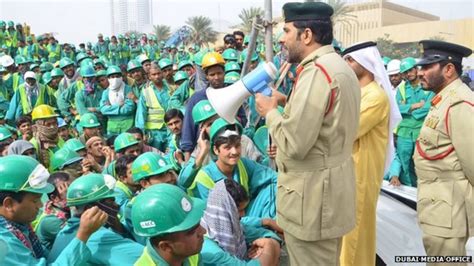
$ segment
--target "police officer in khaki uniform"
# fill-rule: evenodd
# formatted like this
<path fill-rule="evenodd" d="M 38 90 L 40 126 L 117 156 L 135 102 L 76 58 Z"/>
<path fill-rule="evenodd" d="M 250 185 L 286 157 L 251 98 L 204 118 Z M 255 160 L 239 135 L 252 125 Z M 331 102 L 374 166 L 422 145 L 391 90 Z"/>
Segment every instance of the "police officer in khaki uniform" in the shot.
<path fill-rule="evenodd" d="M 416 150 L 414 154 L 415 167 L 418 178 L 418 201 L 417 205 L 418 219 L 423 232 L 423 242 L 427 255 L 447 255 L 458 256 L 467 254 L 465 246 L 469 236 L 474 236 L 474 143 L 472 136 L 474 129 L 474 94 L 460 79 L 462 68 L 462 58 L 471 55 L 471 49 L 455 44 L 445 42 L 424 40 L 419 43 L 423 49 L 423 59 L 417 64 L 421 67 L 418 73 L 423 89 L 432 90 L 436 95 L 431 102 L 432 106 L 425 120 L 416 143 Z"/>
<path fill-rule="evenodd" d="M 298 63 L 297 78 L 282 115 L 277 109 L 278 96 L 267 97 L 260 94 L 256 95 L 257 109 L 261 116 L 266 117 L 267 125 L 277 147 L 276 163 L 279 169 L 277 199 L 277 223 L 284 229 L 291 265 L 338 265 L 342 236 L 350 231 L 355 226 L 355 175 L 351 154 L 358 127 L 361 94 L 357 77 L 331 45 L 333 38 L 331 19 L 334 10 L 323 2 L 306 2 L 304 3 L 288 3 L 282 6 L 285 18 L 284 35 L 280 41 L 286 46 L 290 63 Z"/>

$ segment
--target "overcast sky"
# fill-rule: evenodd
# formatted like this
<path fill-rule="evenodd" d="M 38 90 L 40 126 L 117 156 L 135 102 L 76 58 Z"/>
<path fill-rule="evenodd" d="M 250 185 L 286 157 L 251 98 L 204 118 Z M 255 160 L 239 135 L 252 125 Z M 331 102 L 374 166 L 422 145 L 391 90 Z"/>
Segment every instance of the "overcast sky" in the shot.
<path fill-rule="evenodd" d="M 0 0 L 0 20 L 12 20 L 16 22 L 25 22 L 31 25 L 33 33 L 54 32 L 61 43 L 66 42 L 78 43 L 88 41 L 95 41 L 97 33 L 111 34 L 110 11 L 110 0 Z M 224 21 L 213 26 L 218 30 L 226 30 L 228 25 L 234 25 L 240 23 L 238 15 L 242 9 L 254 6 L 259 6 L 263 8 L 264 2 L 263 0 L 166 0 L 153 0 L 153 24 L 169 24 L 174 30 L 185 24 L 185 20 L 191 16 L 202 15 L 210 17 L 214 21 Z M 392 2 L 439 16 L 443 19 L 457 19 L 474 17 L 474 0 L 392 0 Z M 286 1 L 273 0 L 273 17 L 280 16 L 282 7 Z M 353 2 L 358 0 L 350 0 Z"/>

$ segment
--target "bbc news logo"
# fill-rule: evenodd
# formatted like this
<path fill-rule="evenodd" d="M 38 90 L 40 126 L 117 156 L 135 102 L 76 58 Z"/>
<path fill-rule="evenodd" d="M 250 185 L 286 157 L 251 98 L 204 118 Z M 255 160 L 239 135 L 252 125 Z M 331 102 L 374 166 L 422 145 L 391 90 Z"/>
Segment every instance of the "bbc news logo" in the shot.
<path fill-rule="evenodd" d="M 395 263 L 472 263 L 473 261 L 472 256 L 395 256 Z"/>

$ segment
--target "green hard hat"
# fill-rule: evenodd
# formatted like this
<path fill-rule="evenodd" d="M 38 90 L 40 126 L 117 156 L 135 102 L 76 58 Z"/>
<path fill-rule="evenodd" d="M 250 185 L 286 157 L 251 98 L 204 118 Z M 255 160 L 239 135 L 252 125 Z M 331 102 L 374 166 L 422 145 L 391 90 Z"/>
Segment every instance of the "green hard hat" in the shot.
<path fill-rule="evenodd" d="M 142 64 L 146 61 L 150 61 L 149 57 L 147 55 L 143 54 L 142 54 L 138 56 L 137 55 L 136 60 L 137 60 L 141 63 L 139 64 Z"/>
<path fill-rule="evenodd" d="M 204 56 L 204 55 L 208 52 L 204 50 L 206 49 L 202 50 L 198 52 L 194 55 L 194 63 L 197 65 L 202 66 L 202 60 Z"/>
<path fill-rule="evenodd" d="M 178 71 L 174 74 L 173 78 L 175 83 L 179 81 L 185 80 L 189 78 L 188 74 L 184 71 Z"/>
<path fill-rule="evenodd" d="M 240 65 L 236 62 L 234 61 L 230 61 L 225 64 L 225 73 L 232 72 L 239 72 L 240 74 L 241 69 Z"/>
<path fill-rule="evenodd" d="M 256 130 L 254 135 L 253 137 L 253 141 L 255 145 L 262 154 L 267 155 L 268 139 L 268 130 L 267 126 L 262 126 Z"/>
<path fill-rule="evenodd" d="M 51 73 L 49 72 L 47 72 L 43 74 L 42 79 L 43 83 L 46 85 L 48 85 L 52 80 Z"/>
<path fill-rule="evenodd" d="M 118 37 L 118 39 L 124 39 L 124 36 L 121 34 L 119 34 Z"/>
<path fill-rule="evenodd" d="M 80 70 L 80 75 L 83 77 L 95 77 L 96 75 L 94 68 L 90 66 L 84 66 L 86 67 L 81 67 Z"/>
<path fill-rule="evenodd" d="M 107 66 L 107 62 L 106 58 L 101 57 L 97 59 L 95 59 L 93 60 L 94 66 L 100 64 L 105 68 L 107 68 L 108 64 Z"/>
<path fill-rule="evenodd" d="M 102 69 L 96 72 L 96 77 L 107 76 L 107 71 Z"/>
<path fill-rule="evenodd" d="M 113 198 L 115 195 L 114 190 L 116 181 L 112 176 L 108 175 L 104 175 L 95 173 L 84 175 L 73 181 L 69 186 L 67 190 L 67 206 L 75 206 L 82 205 L 99 201 L 103 199 L 109 198 Z"/>
<path fill-rule="evenodd" d="M 183 60 L 179 62 L 178 66 L 178 70 L 181 70 L 183 67 L 188 66 L 193 66 L 192 62 L 189 60 Z"/>
<path fill-rule="evenodd" d="M 51 70 L 51 77 L 53 78 L 58 77 L 62 77 L 64 76 L 64 72 L 59 68 L 55 68 Z"/>
<path fill-rule="evenodd" d="M 127 71 L 129 72 L 136 69 L 141 68 L 142 68 L 142 67 L 141 63 L 137 60 L 135 59 L 133 59 L 129 61 L 127 65 Z"/>
<path fill-rule="evenodd" d="M 14 26 L 14 22 L 12 21 L 8 21 L 7 23 L 8 27 L 13 27 Z"/>
<path fill-rule="evenodd" d="M 412 57 L 408 57 L 403 59 L 402 58 L 400 65 L 400 73 L 402 73 L 406 72 L 416 66 L 416 60 Z"/>
<path fill-rule="evenodd" d="M 87 58 L 83 59 L 80 63 L 80 68 L 84 68 L 88 66 L 90 66 L 94 68 L 95 66 L 93 60 L 90 58 Z"/>
<path fill-rule="evenodd" d="M 29 70 L 32 71 L 36 68 L 40 67 L 38 66 L 40 65 L 34 63 L 30 65 Z"/>
<path fill-rule="evenodd" d="M 141 236 L 148 237 L 158 236 L 171 233 L 189 230 L 198 224 L 203 216 L 206 205 L 202 199 L 188 197 L 185 192 L 175 185 L 165 184 L 157 184 L 146 189 L 137 196 L 133 203 L 131 213 L 133 226 L 135 233 Z"/>
<path fill-rule="evenodd" d="M 247 54 L 247 49 L 243 50 L 240 56 L 240 62 L 243 63 L 245 62 Z M 251 59 L 252 63 L 254 61 L 256 61 L 260 58 L 259 57 L 255 50 L 252 54 Z"/>
<path fill-rule="evenodd" d="M 171 60 L 167 58 L 162 58 L 164 59 L 159 60 L 158 64 L 161 69 L 163 70 L 164 68 L 171 67 L 173 64 Z"/>
<path fill-rule="evenodd" d="M 193 107 L 192 112 L 192 117 L 195 123 L 197 124 L 208 119 L 209 118 L 217 114 L 217 113 L 208 100 L 201 100 Z"/>
<path fill-rule="evenodd" d="M 85 145 L 79 140 L 75 138 L 72 138 L 65 142 L 63 148 L 67 148 L 73 151 L 77 152 L 81 150 L 86 149 Z"/>
<path fill-rule="evenodd" d="M 47 183 L 47 179 L 49 178 L 49 174 L 46 168 L 30 156 L 18 155 L 9 155 L 4 157 L 0 157 L 0 191 L 7 191 L 18 192 L 23 191 L 40 194 L 53 192 L 55 188 L 52 184 Z"/>
<path fill-rule="evenodd" d="M 60 170 L 69 165 L 73 164 L 82 160 L 83 159 L 77 152 L 72 150 L 65 147 L 63 147 L 54 153 L 51 159 L 51 166 L 53 171 L 55 171 Z"/>
<path fill-rule="evenodd" d="M 213 122 L 211 126 L 210 131 L 211 147 L 212 147 L 214 140 L 218 135 L 218 133 L 222 130 L 226 128 L 233 128 L 237 129 L 240 135 L 242 134 L 243 130 L 242 126 L 238 122 L 234 124 L 232 124 L 228 122 L 224 119 L 223 118 L 219 118 Z"/>
<path fill-rule="evenodd" d="M 50 72 L 54 68 L 53 64 L 52 64 L 49 62 L 44 62 L 40 64 L 40 70 L 42 73 L 46 72 Z"/>
<path fill-rule="evenodd" d="M 1 20 L 0 23 L 0 27 L 5 27 L 6 25 L 5 21 Z"/>
<path fill-rule="evenodd" d="M 223 51 L 222 55 L 224 59 L 224 60 L 229 61 L 238 61 L 238 53 L 235 49 L 229 48 Z"/>
<path fill-rule="evenodd" d="M 25 57 L 21 56 L 16 56 L 15 59 L 15 63 L 18 65 L 24 64 L 28 63 L 27 59 Z"/>
<path fill-rule="evenodd" d="M 12 135 L 11 131 L 4 126 L 0 126 L 0 141 L 3 141 L 7 139 L 12 137 Z"/>
<path fill-rule="evenodd" d="M 119 134 L 115 139 L 114 142 L 114 148 L 115 152 L 118 152 L 125 149 L 126 148 L 135 145 L 139 143 L 133 134 L 124 132 L 124 133 Z"/>
<path fill-rule="evenodd" d="M 79 62 L 84 59 L 86 58 L 90 58 L 88 54 L 81 52 L 77 54 L 76 57 L 76 61 Z"/>
<path fill-rule="evenodd" d="M 132 164 L 132 181 L 137 182 L 148 177 L 158 175 L 164 173 L 169 170 L 173 169 L 173 166 L 166 161 L 163 157 L 156 153 L 152 152 L 146 152 L 137 157 Z"/>
<path fill-rule="evenodd" d="M 80 126 L 82 126 L 84 128 L 93 128 L 101 126 L 96 115 L 92 113 L 86 113 L 80 116 Z"/>
<path fill-rule="evenodd" d="M 384 65 L 386 66 L 392 59 L 386 56 L 385 55 L 382 59 Z"/>
<path fill-rule="evenodd" d="M 240 74 L 236 72 L 232 71 L 225 74 L 224 81 L 225 84 L 233 84 L 239 80 L 240 78 Z"/>
<path fill-rule="evenodd" d="M 107 76 L 109 76 L 113 74 L 118 74 L 122 75 L 122 71 L 121 70 L 118 66 L 112 65 L 107 68 Z"/>
<path fill-rule="evenodd" d="M 70 58 L 64 57 L 65 58 L 61 58 L 59 62 L 59 67 L 62 69 L 68 66 L 73 65 L 74 65 L 74 63 Z"/>

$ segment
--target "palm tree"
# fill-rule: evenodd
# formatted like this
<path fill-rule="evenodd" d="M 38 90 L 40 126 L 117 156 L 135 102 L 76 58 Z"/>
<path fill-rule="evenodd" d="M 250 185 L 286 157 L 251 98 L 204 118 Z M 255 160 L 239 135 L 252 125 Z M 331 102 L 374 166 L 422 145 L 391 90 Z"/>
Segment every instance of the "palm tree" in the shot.
<path fill-rule="evenodd" d="M 211 19 L 207 17 L 203 16 L 194 16 L 188 18 L 185 23 L 191 27 L 191 42 L 201 45 L 209 43 L 214 43 L 217 39 L 217 32 L 213 28 Z"/>
<path fill-rule="evenodd" d="M 254 18 L 258 15 L 261 17 L 265 16 L 264 15 L 264 11 L 262 8 L 258 7 L 251 7 L 247 9 L 243 8 L 238 16 L 241 20 L 243 22 L 233 27 L 239 29 L 248 34 L 251 31 L 252 27 L 253 18 Z"/>
<path fill-rule="evenodd" d="M 159 25 L 155 25 L 153 26 L 154 32 L 156 36 L 158 41 L 165 41 L 169 38 L 171 33 L 171 29 L 170 26 L 166 25 L 161 25 L 161 24 Z"/>
<path fill-rule="evenodd" d="M 333 8 L 334 12 L 332 17 L 333 24 L 335 29 L 338 24 L 342 26 L 338 28 L 346 34 L 352 34 L 352 31 L 354 24 L 357 29 L 359 25 L 356 15 L 351 14 L 352 10 L 351 7 L 346 5 L 345 0 L 326 0 L 325 2 Z"/>

